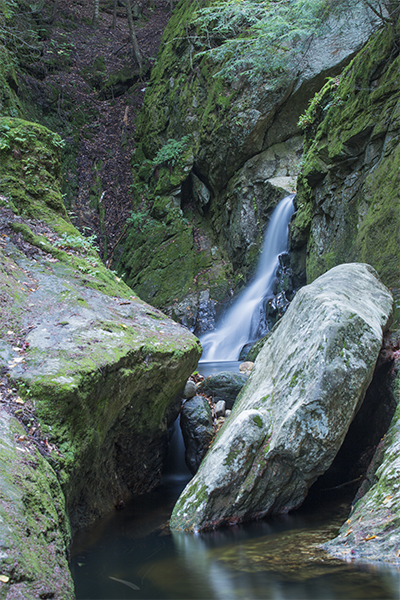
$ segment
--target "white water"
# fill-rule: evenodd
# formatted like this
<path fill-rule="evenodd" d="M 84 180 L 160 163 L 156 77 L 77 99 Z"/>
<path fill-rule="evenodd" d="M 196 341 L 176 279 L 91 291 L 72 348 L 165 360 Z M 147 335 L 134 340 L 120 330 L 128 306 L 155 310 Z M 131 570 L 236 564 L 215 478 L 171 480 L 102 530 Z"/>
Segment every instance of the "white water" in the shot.
<path fill-rule="evenodd" d="M 274 211 L 265 233 L 263 249 L 254 279 L 247 289 L 240 295 L 228 311 L 220 324 L 215 330 L 199 337 L 204 350 L 200 361 L 227 361 L 238 360 L 240 352 L 244 345 L 249 342 L 255 341 L 261 318 L 265 299 L 272 296 L 272 288 L 279 263 L 278 256 L 287 250 L 289 222 L 294 210 L 293 203 L 294 195 L 290 195 L 282 200 Z"/>

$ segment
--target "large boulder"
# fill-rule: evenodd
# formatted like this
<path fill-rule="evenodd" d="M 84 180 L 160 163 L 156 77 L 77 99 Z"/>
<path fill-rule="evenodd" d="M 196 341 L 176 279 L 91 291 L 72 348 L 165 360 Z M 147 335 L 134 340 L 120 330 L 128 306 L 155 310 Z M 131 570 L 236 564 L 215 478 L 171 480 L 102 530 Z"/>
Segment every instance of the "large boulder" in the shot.
<path fill-rule="evenodd" d="M 0 571 L 9 581 L 11 598 L 19 576 L 8 558 L 16 556 L 17 548 L 31 548 L 26 568 L 33 580 L 41 577 L 39 554 L 45 541 L 54 538 L 55 551 L 62 555 L 59 564 L 66 566 L 68 538 L 58 531 L 60 522 L 66 531 L 88 524 L 131 496 L 148 491 L 159 483 L 168 445 L 168 429 L 179 413 L 181 392 L 201 353 L 199 342 L 188 331 L 142 301 L 101 262 L 90 238 L 86 238 L 71 224 L 62 201 L 60 189 L 60 137 L 43 127 L 17 119 L 0 119 L 0 130 L 8 140 L 1 149 L 0 172 L 0 378 L 0 399 L 5 403 L 4 390 L 8 390 L 7 410 L 19 417 L 23 427 L 17 453 L 11 448 L 12 460 L 0 460 L 0 480 L 9 482 L 6 511 L 0 507 L 0 542 L 6 541 L 7 553 L 0 552 Z M 36 485 L 21 481 L 25 472 L 32 483 L 36 477 L 40 499 L 33 501 Z M 29 523 L 28 527 L 15 529 L 13 514 Z M 32 450 L 36 444 L 50 461 L 40 460 Z M 0 430 L 1 435 L 10 437 L 8 422 Z M 23 490 L 13 495 L 13 485 Z M 42 589 L 37 581 L 32 589 Z M 23 598 L 30 598 L 23 587 Z"/>
<path fill-rule="evenodd" d="M 299 291 L 288 310 L 259 353 L 248 382 L 236 402 L 231 417 L 222 428 L 196 475 L 183 492 L 174 509 L 171 520 L 172 529 L 199 530 L 272 514 L 286 513 L 302 504 L 310 486 L 330 466 L 344 439 L 350 424 L 361 405 L 372 378 L 376 361 L 382 345 L 382 335 L 390 324 L 393 300 L 390 293 L 380 282 L 373 268 L 367 265 L 354 263 L 338 266 Z"/>

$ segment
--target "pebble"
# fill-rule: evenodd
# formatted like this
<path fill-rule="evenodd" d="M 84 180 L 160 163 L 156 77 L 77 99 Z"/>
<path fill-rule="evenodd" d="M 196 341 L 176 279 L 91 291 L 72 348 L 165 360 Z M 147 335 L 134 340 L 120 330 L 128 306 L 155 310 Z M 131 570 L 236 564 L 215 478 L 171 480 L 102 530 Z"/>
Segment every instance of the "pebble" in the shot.
<path fill-rule="evenodd" d="M 219 417 L 223 417 L 225 415 L 226 407 L 226 402 L 223 400 L 221 400 L 217 402 L 215 406 L 215 415 L 218 420 Z"/>
<path fill-rule="evenodd" d="M 189 380 L 188 380 L 185 386 L 183 393 L 183 398 L 187 400 L 193 398 L 196 394 L 196 385 L 193 381 Z"/>

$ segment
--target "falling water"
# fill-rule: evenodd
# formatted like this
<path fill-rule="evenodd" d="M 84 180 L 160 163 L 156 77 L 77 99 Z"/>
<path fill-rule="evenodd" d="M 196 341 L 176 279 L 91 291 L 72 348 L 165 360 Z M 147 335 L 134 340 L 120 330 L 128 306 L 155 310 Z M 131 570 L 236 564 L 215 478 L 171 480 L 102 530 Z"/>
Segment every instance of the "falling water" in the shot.
<path fill-rule="evenodd" d="M 203 353 L 201 361 L 228 361 L 237 360 L 241 350 L 246 343 L 257 340 L 257 332 L 263 312 L 263 306 L 266 298 L 272 296 L 272 287 L 279 262 L 278 258 L 281 253 L 287 251 L 288 231 L 289 222 L 294 210 L 293 204 L 294 194 L 283 199 L 276 208 L 265 233 L 263 249 L 254 279 L 247 289 L 241 294 L 228 311 L 220 325 L 213 331 L 200 337 L 203 348 Z"/>
<path fill-rule="evenodd" d="M 163 478 L 163 483 L 182 481 L 187 482 L 192 476 L 185 462 L 185 446 L 180 425 L 180 417 L 179 415 L 173 426 L 172 435 L 170 442 L 169 452 L 166 463 Z"/>

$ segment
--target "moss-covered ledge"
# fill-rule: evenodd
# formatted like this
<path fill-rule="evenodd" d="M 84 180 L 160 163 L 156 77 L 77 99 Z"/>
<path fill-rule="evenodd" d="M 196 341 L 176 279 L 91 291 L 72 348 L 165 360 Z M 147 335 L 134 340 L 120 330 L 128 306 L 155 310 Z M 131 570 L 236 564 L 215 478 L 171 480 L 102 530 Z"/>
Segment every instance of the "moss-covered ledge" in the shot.
<path fill-rule="evenodd" d="M 47 449 L 50 463 L 40 459 L 37 478 L 48 477 L 56 483 L 50 486 L 48 513 L 59 495 L 63 501 L 60 512 L 67 532 L 70 524 L 73 530 L 90 522 L 130 496 L 148 491 L 159 484 L 168 442 L 168 429 L 179 411 L 180 393 L 190 373 L 194 370 L 201 352 L 198 340 L 187 330 L 144 302 L 99 260 L 93 238 L 85 238 L 71 224 L 62 202 L 59 177 L 60 138 L 43 127 L 20 120 L 0 118 L 0 130 L 6 137 L 0 148 L 0 378 L 18 391 L 20 403 L 2 399 L 8 411 L 16 413 L 25 429 L 16 457 L 30 451 L 30 435 Z M 66 562 L 67 536 L 60 532 L 60 551 Z M 21 513 L 27 521 L 32 518 L 31 505 L 22 503 Z M 12 527 L 11 518 L 5 514 L 0 533 Z M 15 586 L 19 581 L 17 572 L 9 569 L 10 585 Z M 35 558 L 37 546 L 26 539 L 24 543 Z M 38 587 L 45 578 L 37 571 L 32 576 Z M 5 475 L 17 486 L 19 480 L 6 468 Z M 10 538 L 10 553 L 16 551 L 18 540 Z M 36 496 L 36 484 L 32 479 L 31 495 Z M 56 592 L 55 598 L 69 598 Z"/>

